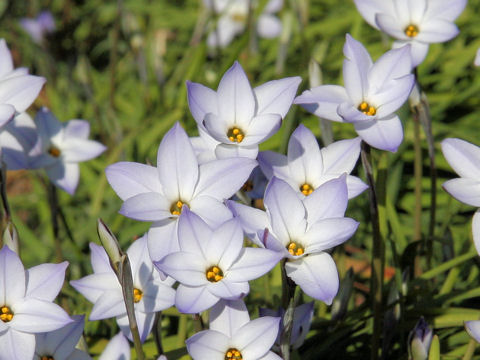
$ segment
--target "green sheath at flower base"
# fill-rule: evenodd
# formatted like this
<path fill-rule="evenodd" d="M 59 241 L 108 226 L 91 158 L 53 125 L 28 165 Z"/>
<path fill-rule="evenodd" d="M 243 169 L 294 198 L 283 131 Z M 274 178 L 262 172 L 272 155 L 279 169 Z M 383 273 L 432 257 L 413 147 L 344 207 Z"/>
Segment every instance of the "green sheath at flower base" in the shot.
<path fill-rule="evenodd" d="M 123 253 L 120 247 L 116 238 L 110 230 L 104 223 L 101 219 L 98 219 L 97 228 L 98 235 L 102 245 L 105 249 L 107 253 L 115 272 L 118 272 L 118 265 L 122 258 Z"/>

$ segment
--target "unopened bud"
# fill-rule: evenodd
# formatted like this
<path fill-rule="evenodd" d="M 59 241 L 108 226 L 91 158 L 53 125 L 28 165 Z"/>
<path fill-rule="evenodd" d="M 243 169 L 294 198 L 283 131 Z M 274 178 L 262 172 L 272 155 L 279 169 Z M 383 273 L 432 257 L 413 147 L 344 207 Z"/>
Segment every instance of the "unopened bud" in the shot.
<path fill-rule="evenodd" d="M 115 271 L 118 273 L 118 266 L 122 259 L 123 253 L 116 238 L 110 230 L 101 219 L 98 219 L 97 230 L 100 241 L 106 252 Z"/>
<path fill-rule="evenodd" d="M 409 333 L 410 360 L 427 360 L 429 355 L 430 346 L 432 341 L 433 334 L 432 330 L 428 325 L 428 324 L 422 316 L 417 323 L 414 329 Z"/>
<path fill-rule="evenodd" d="M 15 226 L 14 225 L 11 221 L 9 221 L 5 229 L 3 236 L 3 244 L 7 246 L 13 251 L 17 254 L 19 254 L 19 250 L 18 233 Z"/>

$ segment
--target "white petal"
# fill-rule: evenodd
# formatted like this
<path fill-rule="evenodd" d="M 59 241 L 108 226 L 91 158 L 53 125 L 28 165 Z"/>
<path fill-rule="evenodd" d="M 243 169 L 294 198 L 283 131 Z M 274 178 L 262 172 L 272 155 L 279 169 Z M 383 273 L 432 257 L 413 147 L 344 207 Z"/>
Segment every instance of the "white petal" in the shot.
<path fill-rule="evenodd" d="M 13 105 L 5 104 L 0 104 L 0 127 L 2 127 L 12 120 L 14 116 L 16 111 L 14 106 Z"/>
<path fill-rule="evenodd" d="M 148 247 L 150 256 L 153 261 L 160 261 L 165 256 L 174 252 L 179 251 L 177 228 L 178 223 L 177 219 L 167 219 L 163 221 L 153 223 L 148 232 Z"/>
<path fill-rule="evenodd" d="M 225 144 L 221 144 L 216 147 L 215 152 L 218 159 L 225 159 L 235 157 L 244 157 L 252 159 L 256 159 L 259 149 L 257 144 L 249 146 L 242 146 Z"/>
<path fill-rule="evenodd" d="M 91 263 L 93 270 L 95 274 L 108 273 L 113 273 L 113 269 L 111 267 L 107 253 L 103 247 L 91 242 L 89 245 L 90 249 L 91 257 Z"/>
<path fill-rule="evenodd" d="M 243 246 L 243 232 L 237 219 L 231 219 L 218 227 L 207 241 L 205 248 L 205 258 L 215 264 L 219 265 L 219 267 L 225 271 L 231 267 L 234 262 L 238 259 L 241 250 Z"/>
<path fill-rule="evenodd" d="M 473 338 L 478 342 L 480 342 L 480 320 L 475 320 L 471 321 L 466 321 L 464 325 L 469 335 Z"/>
<path fill-rule="evenodd" d="M 260 239 L 256 239 L 257 234 L 259 230 L 263 230 L 268 228 L 269 226 L 268 218 L 266 212 L 261 210 L 232 201 L 228 201 L 227 206 L 231 209 L 234 214 L 235 218 L 239 220 L 244 232 L 245 232 L 247 237 L 248 237 L 258 245 L 263 246 Z"/>
<path fill-rule="evenodd" d="M 473 217 L 472 224 L 472 228 L 473 238 L 474 244 L 478 253 L 480 254 L 480 210 L 477 210 L 474 215 Z"/>
<path fill-rule="evenodd" d="M 193 314 L 198 313 L 204 311 L 208 309 L 218 302 L 219 298 L 208 291 L 207 286 L 195 287 L 188 287 L 181 284 L 177 287 L 176 300 L 176 306 L 179 311 L 183 313 Z"/>
<path fill-rule="evenodd" d="M 449 164 L 454 170 L 458 174 L 462 177 L 473 179 L 480 179 L 480 147 L 461 139 L 453 138 L 444 139 L 441 144 L 443 154 Z"/>
<path fill-rule="evenodd" d="M 211 308 L 209 315 L 209 328 L 222 333 L 231 338 L 237 330 L 250 321 L 248 311 L 243 300 L 220 300 L 216 305 Z"/>
<path fill-rule="evenodd" d="M 232 215 L 228 208 L 220 201 L 214 198 L 207 196 L 198 196 L 190 202 L 190 209 L 197 214 L 212 228 L 216 227 L 222 223 L 230 219 Z"/>
<path fill-rule="evenodd" d="M 85 316 L 76 315 L 72 317 L 75 321 L 55 331 L 44 334 L 43 339 L 37 335 L 36 348 L 38 353 L 39 346 L 43 346 L 44 350 L 44 354 L 49 354 L 59 360 L 66 359 L 70 360 L 74 348 L 83 332 L 84 326 L 84 320 Z M 39 344 L 39 340 L 43 340 L 43 344 Z"/>
<path fill-rule="evenodd" d="M 344 216 L 348 203 L 348 195 L 345 175 L 344 175 L 336 179 L 329 180 L 320 186 L 303 200 L 303 203 L 307 211 L 307 220 L 310 225 L 315 224 L 319 219 L 342 217 Z"/>
<path fill-rule="evenodd" d="M 212 31 L 209 35 L 207 39 L 207 45 L 210 47 L 219 47 L 223 48 L 227 46 L 233 39 L 237 34 L 241 33 L 244 29 L 245 25 L 238 22 L 234 21 L 227 15 L 221 16 L 217 23 L 217 28 Z"/>
<path fill-rule="evenodd" d="M 71 195 L 73 195 L 78 184 L 80 174 L 79 171 L 79 167 L 78 163 L 67 163 L 57 162 L 55 165 L 46 169 L 47 174 L 50 180 L 57 186 L 65 191 Z"/>
<path fill-rule="evenodd" d="M 393 1 L 377 0 L 354 0 L 356 6 L 358 10 L 366 21 L 372 26 L 378 29 L 375 19 L 375 15 L 378 13 L 394 14 Z"/>
<path fill-rule="evenodd" d="M 402 41 L 398 40 L 400 41 L 395 41 L 392 46 L 393 48 L 397 48 L 410 44 L 411 48 L 412 66 L 416 67 L 423 62 L 427 55 L 428 53 L 429 45 L 430 44 L 417 41 Z"/>
<path fill-rule="evenodd" d="M 225 279 L 218 282 L 214 283 L 208 285 L 208 291 L 215 296 L 220 299 L 232 300 L 236 300 L 240 299 L 244 297 L 248 294 L 250 289 L 248 282 L 231 282 Z"/>
<path fill-rule="evenodd" d="M 90 321 L 97 320 L 105 319 L 125 314 L 126 310 L 124 301 L 122 293 L 118 291 L 114 290 L 110 290 L 104 292 L 97 300 L 94 305 L 90 314 L 89 319 Z"/>
<path fill-rule="evenodd" d="M 354 124 L 355 129 L 360 137 L 371 146 L 381 150 L 385 150 L 393 152 L 396 152 L 403 139 L 403 131 L 401 121 L 396 115 L 392 115 L 391 117 L 377 120 L 373 120 L 366 122 L 358 122 Z"/>
<path fill-rule="evenodd" d="M 335 174 L 350 173 L 357 163 L 360 152 L 361 138 L 357 137 L 358 138 L 337 141 L 321 149 L 321 153 L 323 161 L 324 173 Z"/>
<path fill-rule="evenodd" d="M 35 335 L 11 329 L 0 335 L 0 350 L 1 348 L 0 359 L 3 360 L 19 360 L 32 359 L 34 355 L 35 345 Z"/>
<path fill-rule="evenodd" d="M 0 251 L 0 302 L 3 304 L 13 304 L 23 298 L 25 294 L 25 271 L 22 263 L 18 255 L 5 245 Z"/>
<path fill-rule="evenodd" d="M 13 61 L 9 50 L 4 39 L 0 39 L 0 78 L 1 78 L 10 73 L 14 69 L 13 65 Z"/>
<path fill-rule="evenodd" d="M 275 16 L 268 14 L 262 14 L 258 19 L 257 27 L 257 31 L 260 37 L 267 38 L 274 38 L 280 35 L 282 28 L 282 24 L 280 20 Z"/>
<path fill-rule="evenodd" d="M 286 156 L 272 151 L 263 151 L 258 154 L 258 161 L 262 171 L 269 180 L 274 176 L 285 180 L 290 177 L 288 165 L 288 161 Z"/>
<path fill-rule="evenodd" d="M 195 360 L 224 360 L 226 351 L 229 349 L 230 339 L 222 333 L 212 330 L 204 330 L 194 335 L 186 340 L 187 349 L 191 357 Z"/>
<path fill-rule="evenodd" d="M 425 16 L 426 19 L 435 18 L 447 20 L 452 21 L 456 19 L 463 11 L 467 4 L 467 0 L 438 0 L 434 1 L 429 1 L 428 6 Z"/>
<path fill-rule="evenodd" d="M 465 178 L 457 178 L 446 181 L 442 186 L 448 193 L 456 199 L 471 206 L 480 207 L 480 181 L 475 179 Z"/>
<path fill-rule="evenodd" d="M 308 111 L 321 118 L 324 118 L 332 121 L 343 122 L 343 120 L 337 112 L 338 106 L 342 103 L 351 101 L 345 88 L 337 85 L 322 85 L 305 91 L 293 101 L 295 104 L 299 104 Z"/>
<path fill-rule="evenodd" d="M 382 89 L 385 90 L 374 95 L 375 101 L 379 104 L 377 107 L 377 111 L 376 115 L 377 119 L 388 117 L 402 106 L 408 98 L 413 87 L 415 83 L 415 79 L 414 75 L 410 74 L 398 79 L 390 81 L 391 87 Z"/>
<path fill-rule="evenodd" d="M 301 240 L 305 245 L 305 253 L 312 254 L 332 248 L 348 240 L 355 232 L 359 224 L 359 223 L 353 220 L 353 219 L 341 217 L 342 218 L 329 218 L 320 220 L 310 227 Z"/>
<path fill-rule="evenodd" d="M 478 67 L 479 65 L 480 67 L 480 47 L 477 51 L 476 56 L 474 61 L 474 65 Z"/>
<path fill-rule="evenodd" d="M 280 114 L 283 119 L 289 110 L 295 96 L 298 87 L 302 80 L 300 77 L 289 77 L 281 79 L 269 81 L 253 89 L 257 104 L 257 115 L 270 113 L 271 114 Z"/>
<path fill-rule="evenodd" d="M 238 348 L 242 355 L 246 359 L 258 359 L 265 355 L 270 349 L 278 335 L 279 329 L 280 318 L 276 317 L 265 316 L 251 321 L 240 328 L 235 334 L 232 341 Z"/>
<path fill-rule="evenodd" d="M 65 138 L 80 138 L 85 140 L 88 139 L 89 134 L 90 130 L 90 125 L 88 121 L 80 119 L 72 119 L 67 122 L 64 126 L 64 134 Z"/>
<path fill-rule="evenodd" d="M 106 147 L 102 144 L 96 141 L 76 138 L 70 138 L 66 139 L 61 149 L 64 161 L 69 162 L 81 162 L 89 160 L 94 158 L 98 156 L 106 150 Z"/>
<path fill-rule="evenodd" d="M 0 80 L 0 103 L 13 105 L 17 112 L 23 112 L 30 106 L 38 95 L 46 80 L 45 78 L 31 75 L 25 75 L 9 78 L 4 80 Z"/>
<path fill-rule="evenodd" d="M 432 19 L 427 22 L 422 24 L 418 35 L 415 39 L 418 41 L 428 43 L 435 43 L 444 42 L 452 39 L 457 36 L 460 32 L 458 28 L 454 23 L 447 20 L 439 19 Z"/>
<path fill-rule="evenodd" d="M 362 44 L 347 34 L 343 51 L 346 58 L 343 64 L 343 73 L 345 88 L 351 100 L 355 103 L 361 103 L 367 93 L 368 87 L 368 81 L 367 77 L 369 70 L 372 65 L 372 61 L 370 56 Z"/>
<path fill-rule="evenodd" d="M 259 248 L 244 248 L 240 254 L 240 256 L 236 262 L 232 265 L 225 277 L 232 282 L 244 282 L 256 279 L 262 276 L 271 270 L 280 260 L 283 256 L 283 254 L 278 252 Z"/>
<path fill-rule="evenodd" d="M 130 347 L 128 342 L 121 332 L 120 332 L 111 339 L 107 345 L 98 360 L 130 360 Z"/>
<path fill-rule="evenodd" d="M 41 264 L 31 268 L 26 271 L 27 284 L 25 297 L 34 297 L 38 299 L 49 301 L 53 301 L 62 288 L 65 276 L 65 271 L 68 266 L 68 262 L 65 261 L 59 264 Z"/>
<path fill-rule="evenodd" d="M 123 204 L 119 212 L 121 214 L 127 217 L 142 221 L 158 221 L 172 216 L 170 209 L 171 203 L 159 193 L 150 192 L 148 193 L 142 193 L 127 199 Z"/>
<path fill-rule="evenodd" d="M 209 88 L 204 86 L 204 85 L 188 81 L 186 82 L 189 108 L 192 115 L 199 126 L 203 126 L 203 122 L 206 114 L 209 113 L 218 114 L 218 109 L 217 96 L 216 92 Z"/>

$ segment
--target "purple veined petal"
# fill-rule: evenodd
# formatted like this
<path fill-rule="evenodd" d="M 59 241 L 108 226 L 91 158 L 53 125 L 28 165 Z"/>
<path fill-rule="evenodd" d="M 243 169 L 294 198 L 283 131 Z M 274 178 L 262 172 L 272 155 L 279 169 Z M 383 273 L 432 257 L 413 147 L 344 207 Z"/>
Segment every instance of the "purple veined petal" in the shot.
<path fill-rule="evenodd" d="M 73 351 L 83 332 L 85 316 L 77 315 L 71 317 L 75 320 L 71 323 L 55 331 L 47 333 L 41 333 L 36 335 L 36 353 L 40 355 L 45 355 L 49 354 L 55 357 L 55 359 L 70 359 L 70 355 Z"/>
<path fill-rule="evenodd" d="M 376 14 L 379 13 L 393 14 L 394 12 L 393 1 L 377 0 L 354 0 L 355 5 L 362 16 L 370 25 L 377 29 L 378 29 L 378 25 L 376 24 L 375 17 Z"/>
<path fill-rule="evenodd" d="M 278 12 L 282 9 L 283 5 L 283 0 L 269 0 L 264 9 L 264 12 L 267 13 L 274 13 Z"/>
<path fill-rule="evenodd" d="M 156 192 L 162 194 L 162 188 L 159 179 L 157 170 L 155 167 L 133 162 L 119 162 L 108 166 L 105 170 L 106 175 L 109 183 L 117 194 L 122 200 L 125 200 L 141 193 Z"/>
<path fill-rule="evenodd" d="M 260 37 L 269 39 L 274 38 L 279 36 L 282 30 L 282 22 L 276 16 L 269 14 L 263 14 L 259 16 L 257 26 L 257 31 Z"/>
<path fill-rule="evenodd" d="M 262 276 L 271 270 L 283 257 L 282 253 L 277 252 L 266 249 L 256 248 L 244 248 L 241 253 L 238 259 L 227 272 L 226 277 L 230 282 L 240 282 L 253 280 Z"/>
<path fill-rule="evenodd" d="M 480 342 L 480 320 L 475 320 L 471 321 L 466 321 L 464 324 L 466 330 L 468 334 L 478 342 Z"/>
<path fill-rule="evenodd" d="M 288 165 L 290 174 L 297 184 L 298 187 L 306 183 L 312 186 L 316 186 L 318 184 L 314 184 L 315 180 L 321 178 L 323 171 L 323 162 L 318 143 L 315 137 L 311 131 L 302 124 L 295 129 L 290 138 L 288 144 Z"/>
<path fill-rule="evenodd" d="M 264 113 L 256 116 L 252 118 L 248 129 L 245 134 L 244 140 L 240 143 L 240 147 L 247 147 L 259 144 L 259 143 L 263 142 L 272 136 L 277 132 L 281 125 L 281 116 L 278 114 L 268 114 Z"/>
<path fill-rule="evenodd" d="M 212 236 L 213 232 L 211 228 L 196 214 L 187 209 L 183 210 L 179 218 L 178 227 L 178 232 L 179 244 L 181 251 L 202 255 L 202 258 L 206 258 L 205 252 L 207 249 L 206 245 L 208 241 Z"/>
<path fill-rule="evenodd" d="M 223 48 L 227 46 L 232 41 L 235 36 L 243 31 L 246 25 L 235 21 L 232 21 L 231 17 L 227 15 L 222 15 L 219 19 L 217 23 L 217 28 L 210 33 L 207 39 L 207 45 L 210 47 L 219 47 Z"/>
<path fill-rule="evenodd" d="M 223 271 L 227 271 L 238 258 L 243 245 L 243 232 L 238 220 L 233 218 L 234 219 L 229 220 L 221 225 L 215 230 L 210 238 L 204 239 L 208 242 L 204 248 L 205 258 L 208 262 L 219 266 Z"/>
<path fill-rule="evenodd" d="M 237 218 L 240 223 L 240 225 L 248 238 L 252 240 L 258 246 L 263 247 L 262 239 L 258 239 L 257 233 L 259 230 L 263 230 L 269 227 L 269 223 L 268 218 L 266 212 L 252 207 L 248 206 L 229 200 L 226 205 L 231 209 L 233 213 L 235 218 Z"/>
<path fill-rule="evenodd" d="M 304 257 L 296 261 L 290 261 L 285 264 L 285 268 L 288 276 L 308 295 L 315 299 L 323 301 L 329 306 L 338 292 L 339 285 L 339 281 L 337 269 L 335 263 L 329 254 L 322 252 Z"/>
<path fill-rule="evenodd" d="M 306 223 L 305 219 L 306 211 L 303 204 L 294 189 L 284 181 L 273 177 L 266 189 L 264 200 L 265 205 L 272 229 L 279 241 L 287 245 L 292 236 L 305 231 L 306 227 Z"/>
<path fill-rule="evenodd" d="M 477 210 L 474 215 L 472 221 L 472 227 L 473 239 L 475 247 L 478 253 L 480 254 L 480 210 Z"/>
<path fill-rule="evenodd" d="M 6 246 L 3 246 L 0 252 L 0 303 L 5 304 L 13 304 L 24 297 L 26 289 L 25 286 L 25 270 L 21 261 L 18 255 Z"/>
<path fill-rule="evenodd" d="M 283 180 L 285 180 L 290 177 L 289 169 L 288 164 L 288 160 L 286 156 L 272 151 L 263 151 L 258 154 L 257 159 L 262 171 L 269 180 L 274 176 L 275 176 Z"/>
<path fill-rule="evenodd" d="M 351 199 L 357 196 L 367 189 L 368 185 L 363 182 L 360 178 L 354 176 L 348 175 L 347 176 L 347 177 L 348 198 Z"/>
<path fill-rule="evenodd" d="M 388 118 L 355 123 L 355 129 L 360 137 L 371 146 L 381 150 L 386 150 L 395 153 L 403 140 L 403 131 L 401 122 L 397 115 L 393 115 Z"/>
<path fill-rule="evenodd" d="M 252 171 L 257 165 L 256 160 L 245 158 L 234 158 L 217 160 L 203 164 L 199 166 L 199 179 L 195 191 L 195 196 L 206 195 L 214 198 L 220 200 L 228 199 L 236 193 L 248 179 Z"/>
<path fill-rule="evenodd" d="M 447 192 L 456 199 L 471 206 L 480 207 L 480 183 L 477 179 L 463 178 L 457 178 L 446 181 L 442 186 L 446 192 Z"/>
<path fill-rule="evenodd" d="M 403 24 L 407 21 L 409 22 L 405 25 L 409 25 L 411 23 L 416 24 L 420 24 L 424 17 L 428 4 L 428 0 L 402 0 L 404 1 L 393 0 L 399 22 Z"/>
<path fill-rule="evenodd" d="M 91 263 L 93 270 L 95 274 L 106 273 L 113 273 L 113 269 L 111 267 L 108 256 L 106 252 L 103 247 L 91 242 L 89 245 L 90 249 L 91 259 Z"/>
<path fill-rule="evenodd" d="M 140 238 L 136 240 L 131 244 L 127 250 L 127 253 L 131 268 L 134 285 L 141 283 L 141 279 L 150 277 L 153 271 L 153 264 L 149 256 L 147 245 L 147 239 L 146 234 Z"/>
<path fill-rule="evenodd" d="M 2 349 L 0 356 L 1 360 L 18 360 L 33 359 L 34 355 L 35 345 L 35 335 L 29 333 L 17 331 L 13 329 L 9 329 L 4 333 L 0 336 L 0 349 Z"/>
<path fill-rule="evenodd" d="M 68 139 L 68 138 L 72 138 L 81 139 L 87 140 L 90 132 L 90 125 L 88 121 L 80 119 L 72 119 L 67 122 L 64 127 L 64 137 Z"/>
<path fill-rule="evenodd" d="M 191 287 L 180 284 L 177 289 L 176 296 L 176 301 L 175 305 L 180 312 L 184 313 L 193 314 L 201 312 L 207 310 L 218 302 L 219 298 L 213 294 L 208 290 L 208 286 Z"/>
<path fill-rule="evenodd" d="M 390 83 L 392 86 L 388 89 L 386 89 L 380 93 L 375 94 L 375 100 L 380 104 L 377 108 L 377 119 L 381 119 L 389 116 L 392 114 L 402 106 L 408 98 L 412 89 L 415 84 L 415 78 L 413 74 L 410 74 L 396 80 L 392 80 Z"/>
<path fill-rule="evenodd" d="M 190 209 L 198 215 L 212 228 L 214 228 L 228 220 L 232 218 L 232 214 L 229 209 L 225 206 L 223 202 L 209 196 L 198 196 L 193 199 L 190 203 Z"/>
<path fill-rule="evenodd" d="M 177 252 L 168 255 L 158 262 L 155 263 L 155 266 L 162 271 L 181 283 L 190 286 L 203 286 L 207 284 L 206 271 L 210 264 L 206 263 L 205 259 L 201 257 L 197 254 L 185 252 Z"/>
<path fill-rule="evenodd" d="M 307 222 L 311 225 L 322 219 L 328 218 L 343 217 L 345 213 L 348 203 L 348 194 L 346 182 L 346 176 L 343 175 L 338 178 L 330 180 L 321 185 L 312 193 L 305 198 L 303 202 L 307 212 Z"/>
<path fill-rule="evenodd" d="M 317 253 L 321 251 L 329 249 L 341 244 L 350 238 L 355 232 L 358 227 L 359 223 L 353 219 L 340 217 L 342 218 L 329 218 L 320 220 L 311 226 L 300 241 L 302 241 L 306 244 L 305 249 L 305 254 L 310 254 Z"/>
<path fill-rule="evenodd" d="M 462 177 L 474 179 L 480 179 L 480 147 L 461 139 L 453 138 L 447 138 L 442 141 L 441 145 L 443 154 L 445 158 L 454 171 Z"/>
<path fill-rule="evenodd" d="M 14 314 L 13 318 L 9 323 L 10 327 L 15 330 L 29 333 L 46 332 L 56 330 L 72 322 L 67 313 L 59 306 L 51 302 L 32 298 L 25 298 L 23 301 L 19 301 L 12 305 L 12 310 Z"/>
<path fill-rule="evenodd" d="M 121 287 L 115 274 L 111 271 L 112 272 L 96 274 L 88 275 L 80 279 L 70 281 L 71 286 L 80 293 L 92 303 L 96 302 L 103 294 L 105 291 L 109 291 L 121 293 Z"/>
<path fill-rule="evenodd" d="M 119 212 L 120 214 L 133 219 L 143 221 L 157 221 L 172 217 L 172 213 L 170 211 L 171 204 L 165 197 L 158 193 L 153 192 L 139 194 L 125 200 Z"/>
<path fill-rule="evenodd" d="M 128 341 L 121 332 L 120 332 L 111 339 L 100 356 L 98 360 L 113 360 L 111 359 L 120 360 L 130 360 L 130 347 Z"/>
<path fill-rule="evenodd" d="M 162 186 L 165 197 L 171 201 L 189 201 L 193 195 L 198 178 L 198 163 L 193 148 L 185 131 L 177 122 L 165 135 L 159 147 L 157 155 L 157 165 L 160 182 Z"/>
<path fill-rule="evenodd" d="M 457 36 L 460 32 L 458 28 L 454 23 L 447 20 L 439 19 L 431 19 L 427 22 L 422 23 L 419 33 L 415 40 L 422 42 L 429 43 L 435 43 L 444 42 L 452 39 Z"/>
<path fill-rule="evenodd" d="M 248 79 L 243 69 L 239 63 L 235 62 L 231 68 L 225 73 L 220 82 L 217 91 L 219 112 L 218 114 L 228 126 L 238 126 L 244 129 L 248 129 L 251 120 L 254 116 L 256 104 L 253 92 Z"/>
<path fill-rule="evenodd" d="M 7 75 L 14 70 L 13 62 L 10 51 L 9 50 L 4 39 L 0 39 L 0 79 Z"/>
<path fill-rule="evenodd" d="M 90 321 L 105 319 L 122 315 L 126 314 L 126 310 L 122 292 L 117 290 L 108 290 L 103 293 L 95 302 L 89 317 Z"/>
<path fill-rule="evenodd" d="M 225 334 L 212 330 L 204 330 L 194 335 L 186 340 L 187 351 L 194 360 L 202 360 L 206 359 L 213 360 L 224 360 L 226 351 L 229 349 L 230 339 Z"/>
<path fill-rule="evenodd" d="M 369 94 L 373 94 L 384 91 L 386 87 L 390 87 L 390 81 L 401 78 L 411 73 L 412 68 L 411 64 L 410 49 L 408 45 L 403 47 L 388 51 L 379 58 L 371 68 L 368 74 L 369 84 Z"/>
<path fill-rule="evenodd" d="M 164 310 L 174 305 L 175 301 L 175 290 L 158 279 L 156 280 L 151 280 L 144 286 L 143 291 L 143 296 L 141 301 L 136 304 L 136 308 L 140 311 L 146 313 L 152 313 Z"/>
<path fill-rule="evenodd" d="M 34 297 L 41 300 L 53 301 L 60 291 L 63 285 L 66 269 L 69 263 L 65 261 L 59 264 L 41 264 L 31 268 L 26 271 L 26 288 L 25 297 Z"/>
<path fill-rule="evenodd" d="M 427 55 L 428 53 L 429 45 L 430 44 L 417 41 L 412 41 L 409 40 L 405 41 L 395 41 L 392 46 L 393 48 L 397 48 L 410 44 L 411 48 L 412 66 L 416 67 L 423 62 Z"/>
<path fill-rule="evenodd" d="M 366 96 L 369 84 L 367 76 L 372 64 L 371 58 L 364 46 L 348 34 L 346 36 L 346 41 L 343 50 L 346 59 L 343 61 L 343 75 L 346 92 L 353 103 L 357 103 L 360 104 Z"/>
<path fill-rule="evenodd" d="M 425 20 L 428 20 L 432 18 L 441 19 L 450 21 L 454 21 L 463 11 L 467 4 L 467 0 L 436 0 L 428 3 L 428 7 L 425 16 Z"/>
<path fill-rule="evenodd" d="M 340 104 L 351 101 L 345 88 L 337 85 L 322 85 L 305 91 L 295 99 L 293 103 L 298 104 L 311 113 L 321 118 L 324 118 L 332 121 L 343 122 L 342 117 L 337 113 L 337 109 Z"/>
<path fill-rule="evenodd" d="M 314 308 L 314 303 L 313 301 L 303 304 L 295 308 L 294 313 L 292 332 L 291 339 L 291 343 L 294 349 L 298 349 L 303 343 L 309 331 L 313 316 Z"/>
<path fill-rule="evenodd" d="M 106 150 L 105 146 L 97 141 L 74 138 L 70 138 L 65 140 L 62 149 L 62 153 L 64 161 L 69 162 L 81 162 L 90 160 L 98 156 Z"/>
<path fill-rule="evenodd" d="M 226 277 L 225 279 L 214 283 L 209 284 L 207 287 L 208 291 L 215 296 L 220 299 L 231 300 L 236 300 L 240 299 L 244 297 L 248 294 L 250 289 L 248 282 L 230 282 Z"/>
<path fill-rule="evenodd" d="M 155 317 L 155 313 L 149 313 L 147 314 L 136 310 L 135 313 L 136 320 L 138 327 L 141 342 L 144 343 L 147 337 L 150 333 L 153 327 Z M 133 342 L 133 337 L 131 333 L 128 319 L 127 314 L 123 316 L 117 317 L 117 322 L 122 332 L 127 338 Z"/>
<path fill-rule="evenodd" d="M 254 159 L 257 157 L 259 149 L 257 144 L 249 146 L 243 146 L 224 144 L 219 144 L 215 149 L 215 154 L 218 159 L 224 159 L 236 157 L 244 157 Z"/>
<path fill-rule="evenodd" d="M 301 77 L 289 77 L 281 79 L 269 81 L 253 89 L 257 104 L 257 115 L 264 114 L 278 114 L 283 118 L 285 117 L 292 103 L 299 85 L 301 82 Z"/>
<path fill-rule="evenodd" d="M 208 134 L 217 141 L 221 143 L 230 144 L 234 144 L 227 138 L 227 133 L 229 129 L 230 124 L 223 119 L 219 115 L 212 113 L 207 113 L 203 123 Z"/>
<path fill-rule="evenodd" d="M 218 107 L 217 96 L 216 92 L 209 88 L 201 84 L 188 81 L 186 83 L 189 108 L 192 115 L 199 126 L 203 126 L 203 122 L 206 114 L 209 113 L 218 114 Z"/>
<path fill-rule="evenodd" d="M 242 354 L 242 357 L 246 359 L 258 359 L 265 355 L 270 349 L 274 343 L 279 330 L 280 317 L 275 317 L 265 316 L 251 321 L 240 328 L 235 334 L 232 340 Z"/>
<path fill-rule="evenodd" d="M 164 257 L 169 254 L 180 250 L 178 240 L 178 229 L 177 231 L 178 222 L 176 218 L 174 219 L 167 219 L 163 221 L 153 223 L 148 232 L 147 240 L 150 257 L 153 262 L 160 261 Z"/>
<path fill-rule="evenodd" d="M 212 307 L 209 314 L 209 328 L 224 334 L 231 338 L 232 338 L 236 331 L 249 322 L 250 320 L 247 308 L 243 300 L 220 300 L 217 304 Z"/>
<path fill-rule="evenodd" d="M 14 106 L 9 104 L 0 104 L 0 127 L 2 127 L 6 125 L 13 119 L 16 111 Z"/>
<path fill-rule="evenodd" d="M 390 14 L 382 13 L 377 13 L 375 16 L 375 21 L 378 26 L 380 30 L 393 37 L 400 40 L 408 40 L 412 39 L 405 34 L 404 29 L 401 22 L 395 17 Z M 408 22 L 407 22 L 405 26 L 408 26 Z"/>
<path fill-rule="evenodd" d="M 79 167 L 78 163 L 67 163 L 57 162 L 56 164 L 45 169 L 49 178 L 55 185 L 65 191 L 71 195 L 73 195 L 78 184 L 80 174 L 79 171 Z"/>
<path fill-rule="evenodd" d="M 3 80 L 0 79 L 0 103 L 13 105 L 17 112 L 23 112 L 30 106 L 38 95 L 46 80 L 45 78 L 31 75 L 24 75 L 7 78 Z"/>
<path fill-rule="evenodd" d="M 357 138 L 337 141 L 321 149 L 321 153 L 323 162 L 324 173 L 340 174 L 345 172 L 350 174 L 357 162 L 360 154 L 361 142 L 361 137 L 355 137 Z"/>
<path fill-rule="evenodd" d="M 342 118 L 344 122 L 355 123 L 369 122 L 377 117 L 376 116 L 372 116 L 365 114 L 359 110 L 355 105 L 349 102 L 344 102 L 339 105 L 337 109 L 337 114 Z M 376 106 L 376 104 L 371 103 L 372 106 Z"/>

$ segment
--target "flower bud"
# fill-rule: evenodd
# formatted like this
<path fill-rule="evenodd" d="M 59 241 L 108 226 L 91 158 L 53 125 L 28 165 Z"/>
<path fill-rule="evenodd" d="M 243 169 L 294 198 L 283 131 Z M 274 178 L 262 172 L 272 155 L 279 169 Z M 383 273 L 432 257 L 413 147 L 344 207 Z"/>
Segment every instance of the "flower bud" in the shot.
<path fill-rule="evenodd" d="M 8 222 L 3 235 L 3 244 L 7 246 L 18 255 L 19 253 L 18 233 L 15 226 L 14 225 L 11 221 L 8 221 Z"/>
<path fill-rule="evenodd" d="M 105 249 L 109 257 L 112 266 L 115 272 L 118 273 L 118 264 L 121 262 L 123 253 L 120 247 L 116 238 L 110 230 L 101 219 L 98 219 L 97 229 L 98 235 L 102 245 Z"/>
<path fill-rule="evenodd" d="M 409 359 L 414 360 L 427 360 L 433 334 L 432 329 L 428 325 L 428 324 L 422 316 L 417 323 L 414 329 L 410 332 L 409 336 L 409 340 L 410 354 Z"/>

